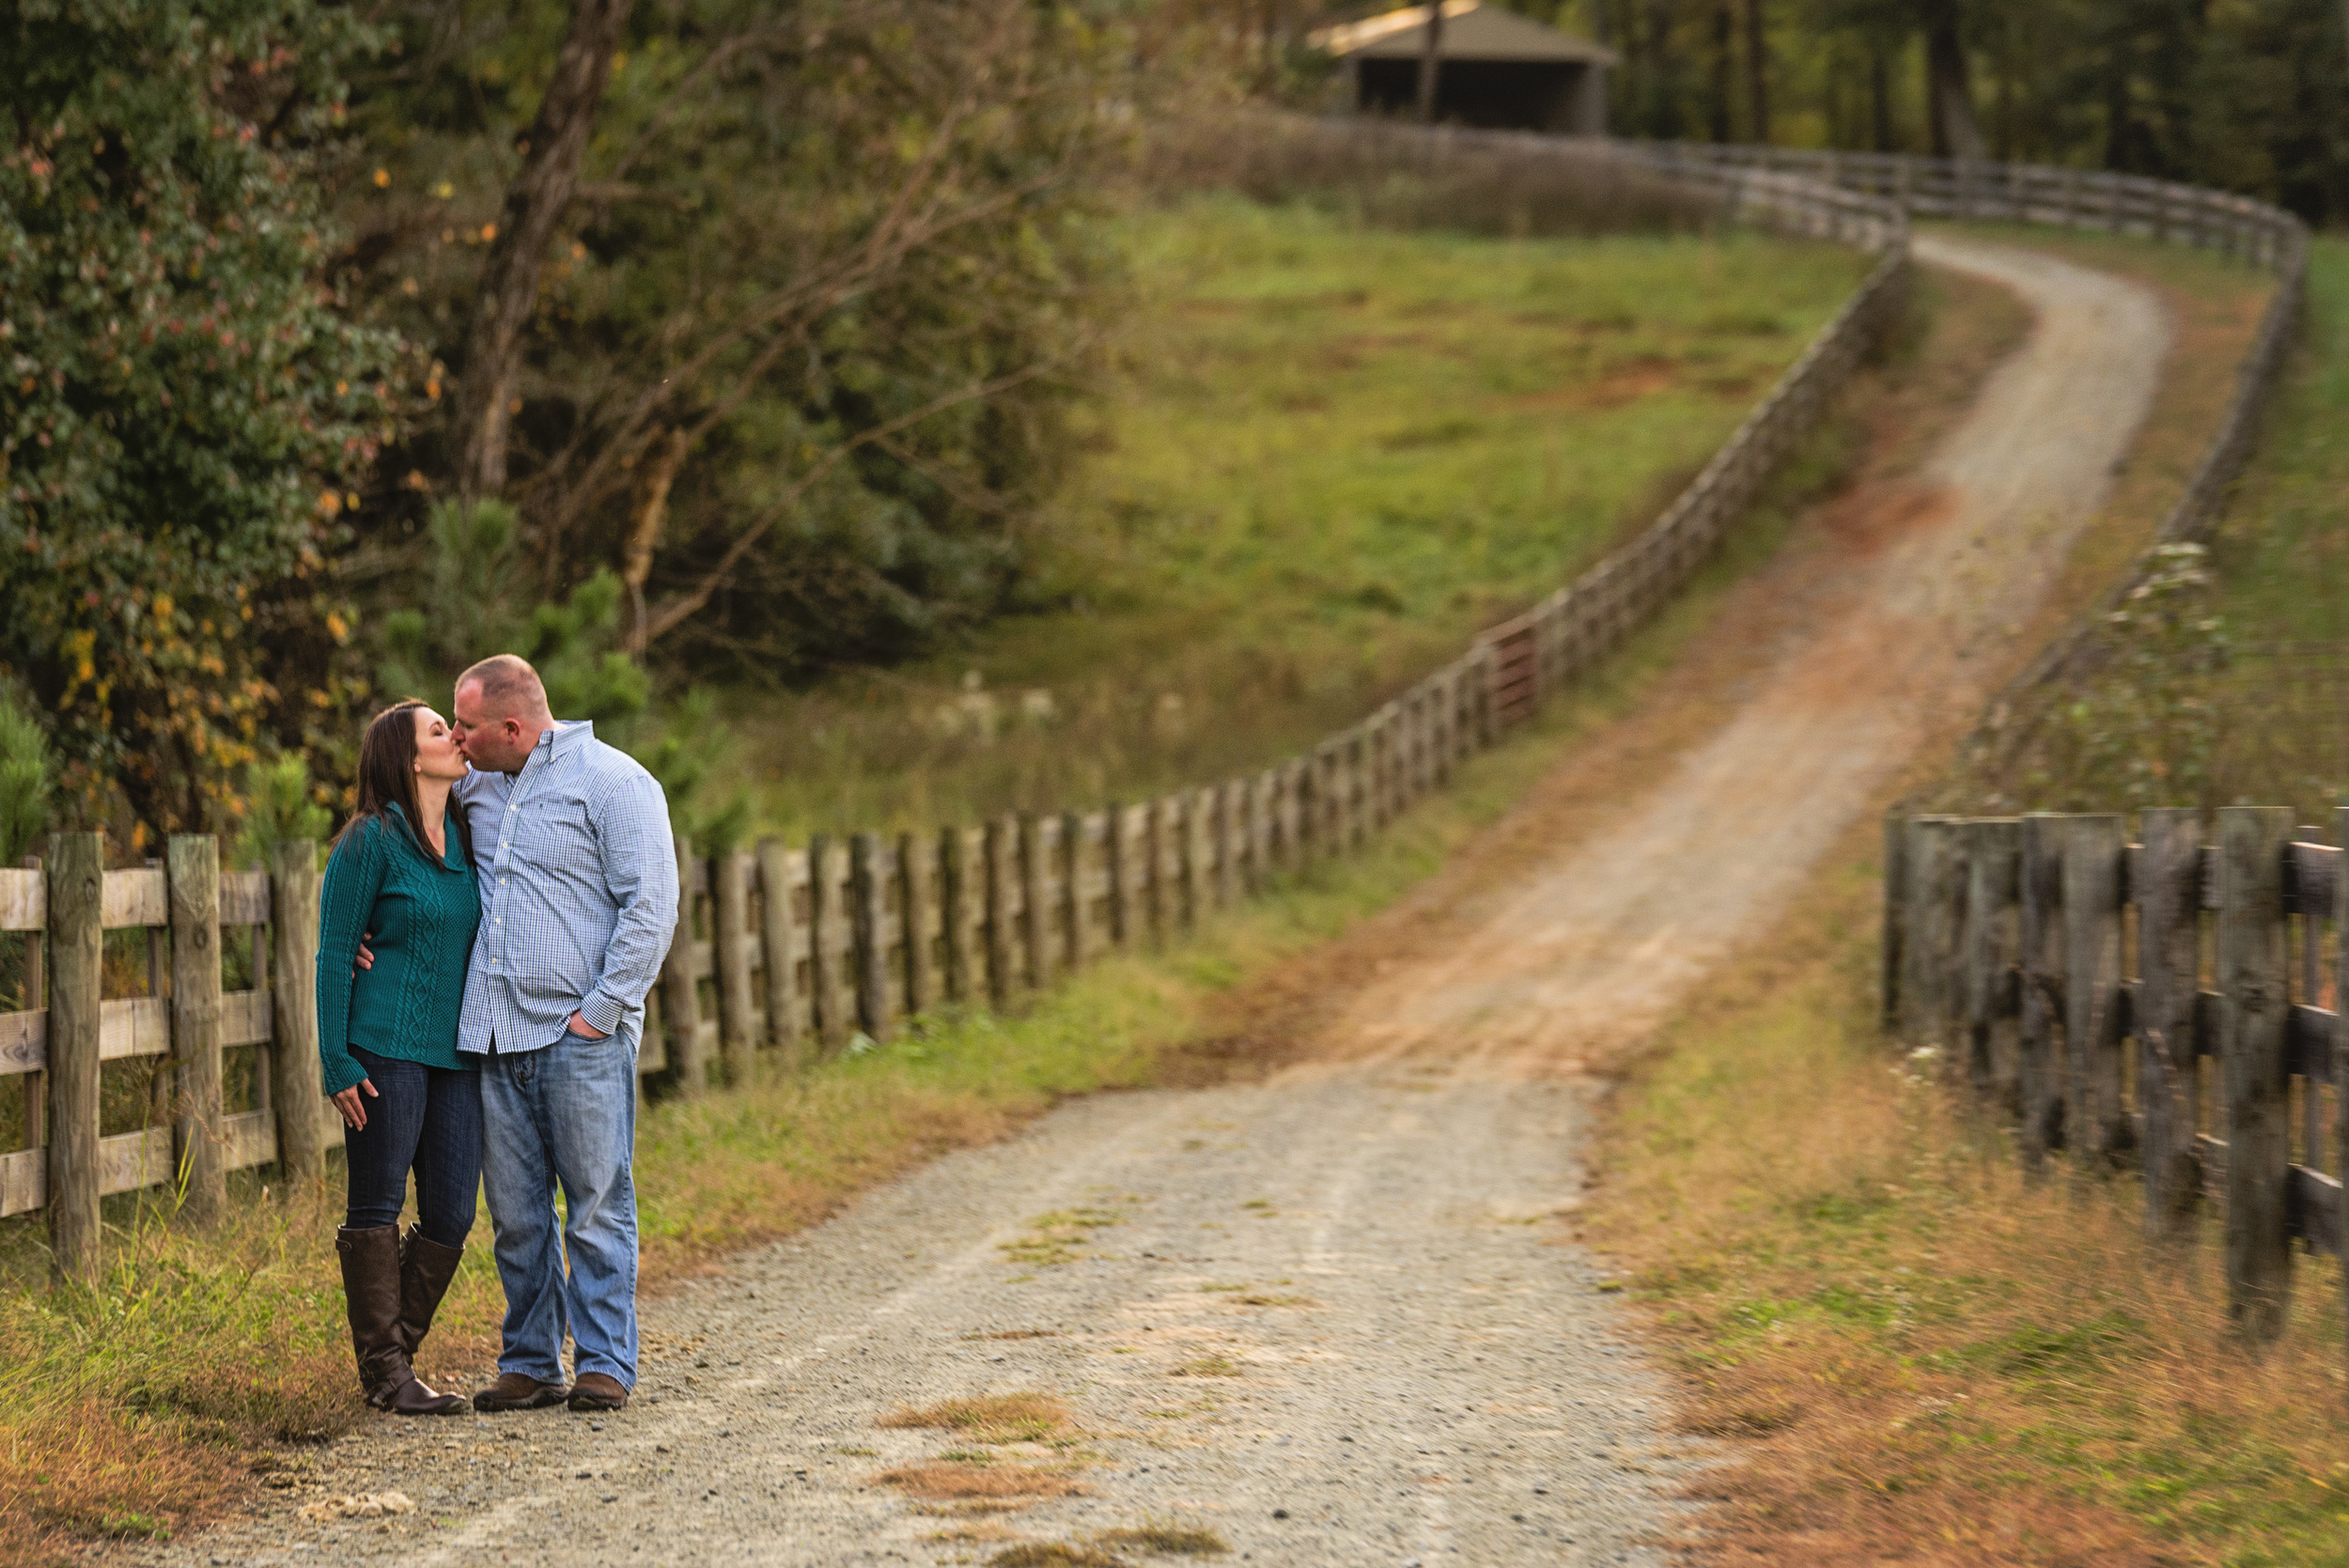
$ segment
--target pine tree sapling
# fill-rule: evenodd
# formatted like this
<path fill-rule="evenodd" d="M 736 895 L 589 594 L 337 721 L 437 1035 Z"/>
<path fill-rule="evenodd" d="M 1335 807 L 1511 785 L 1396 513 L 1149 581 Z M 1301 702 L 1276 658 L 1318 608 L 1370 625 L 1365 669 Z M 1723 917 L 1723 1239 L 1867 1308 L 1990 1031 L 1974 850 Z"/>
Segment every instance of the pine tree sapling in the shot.
<path fill-rule="evenodd" d="M 36 849 L 49 823 L 55 771 L 46 736 L 30 712 L 0 691 L 0 865 L 14 865 Z"/>
<path fill-rule="evenodd" d="M 289 840 L 324 840 L 332 826 L 332 815 L 318 799 L 306 760 L 301 753 L 287 753 L 272 761 L 255 764 L 247 772 L 243 829 L 238 850 L 247 868 L 267 868 L 274 843 Z"/>

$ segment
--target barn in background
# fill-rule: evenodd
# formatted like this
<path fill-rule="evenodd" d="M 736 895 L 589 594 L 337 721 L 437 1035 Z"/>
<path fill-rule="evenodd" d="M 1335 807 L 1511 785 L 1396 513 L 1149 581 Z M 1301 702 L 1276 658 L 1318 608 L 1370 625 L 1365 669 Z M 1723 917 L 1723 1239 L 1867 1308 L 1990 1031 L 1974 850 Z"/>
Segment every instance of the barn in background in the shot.
<path fill-rule="evenodd" d="M 1439 121 L 1484 128 L 1530 130 L 1570 134 L 1603 134 L 1606 127 L 1606 71 L 1619 62 L 1612 51 L 1479 0 L 1442 0 L 1435 117 Z M 1426 45 L 1429 7 L 1417 5 L 1328 29 L 1314 39 L 1342 64 L 1349 101 L 1359 112 L 1409 116 L 1415 109 L 1419 69 Z"/>

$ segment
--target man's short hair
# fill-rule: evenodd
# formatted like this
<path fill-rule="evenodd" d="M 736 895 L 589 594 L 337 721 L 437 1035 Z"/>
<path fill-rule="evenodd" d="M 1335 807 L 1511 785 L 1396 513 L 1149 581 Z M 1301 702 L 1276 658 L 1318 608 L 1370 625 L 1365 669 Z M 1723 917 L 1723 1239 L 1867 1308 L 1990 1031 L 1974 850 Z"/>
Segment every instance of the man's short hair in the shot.
<path fill-rule="evenodd" d="M 480 684 L 486 720 L 494 722 L 510 718 L 543 719 L 551 717 L 543 683 L 531 663 L 517 656 L 502 653 L 480 660 L 467 668 L 457 679 L 456 690 L 469 683 Z"/>

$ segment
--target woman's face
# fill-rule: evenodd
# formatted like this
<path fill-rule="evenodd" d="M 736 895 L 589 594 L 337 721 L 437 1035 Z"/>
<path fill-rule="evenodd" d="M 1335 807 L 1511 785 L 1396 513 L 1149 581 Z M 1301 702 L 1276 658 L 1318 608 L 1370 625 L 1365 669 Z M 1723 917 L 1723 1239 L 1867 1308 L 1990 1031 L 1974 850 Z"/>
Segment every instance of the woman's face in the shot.
<path fill-rule="evenodd" d="M 416 730 L 416 772 L 421 779 L 451 781 L 463 777 L 468 770 L 468 764 L 450 734 L 449 724 L 429 707 L 420 706 L 412 710 Z"/>

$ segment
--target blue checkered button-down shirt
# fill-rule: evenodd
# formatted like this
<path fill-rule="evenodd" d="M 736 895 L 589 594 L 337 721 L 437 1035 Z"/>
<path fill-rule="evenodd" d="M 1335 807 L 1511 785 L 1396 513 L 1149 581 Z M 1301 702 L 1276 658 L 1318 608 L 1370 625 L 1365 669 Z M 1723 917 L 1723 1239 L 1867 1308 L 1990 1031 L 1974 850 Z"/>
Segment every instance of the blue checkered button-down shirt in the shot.
<path fill-rule="evenodd" d="M 559 723 L 541 736 L 518 775 L 473 770 L 454 789 L 468 813 L 484 908 L 471 958 L 458 1046 L 462 1052 L 528 1052 L 554 1044 L 574 1010 L 591 1026 L 640 1047 L 646 997 L 655 982 L 676 928 L 679 887 L 671 828 L 662 787 L 636 760 L 594 738 L 589 722 Z"/>

